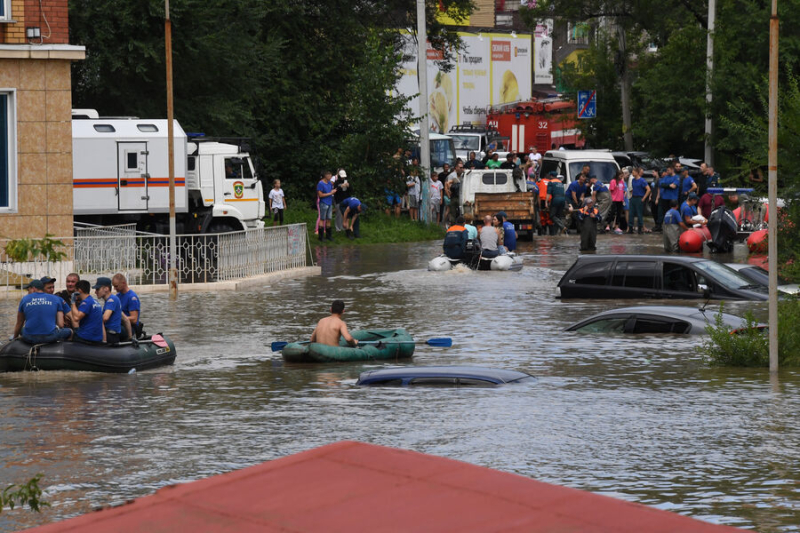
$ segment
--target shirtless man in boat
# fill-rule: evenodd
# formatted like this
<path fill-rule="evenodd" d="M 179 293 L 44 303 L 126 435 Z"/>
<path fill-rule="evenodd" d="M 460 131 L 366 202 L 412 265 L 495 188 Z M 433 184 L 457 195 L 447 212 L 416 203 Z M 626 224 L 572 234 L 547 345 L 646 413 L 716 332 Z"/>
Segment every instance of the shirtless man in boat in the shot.
<path fill-rule="evenodd" d="M 349 333 L 346 324 L 342 319 L 342 314 L 344 313 L 345 303 L 341 300 L 336 300 L 332 302 L 331 311 L 331 316 L 321 319 L 318 323 L 311 337 L 311 342 L 334 346 L 339 346 L 340 337 L 344 337 L 350 345 L 355 346 L 358 344 L 358 340 L 352 337 Z"/>

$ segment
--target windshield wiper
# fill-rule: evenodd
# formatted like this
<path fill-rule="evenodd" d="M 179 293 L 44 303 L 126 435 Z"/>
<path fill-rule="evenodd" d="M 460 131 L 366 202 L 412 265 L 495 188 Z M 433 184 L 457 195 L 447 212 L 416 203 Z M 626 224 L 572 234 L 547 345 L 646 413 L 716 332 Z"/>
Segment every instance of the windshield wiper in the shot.
<path fill-rule="evenodd" d="M 741 286 L 740 285 L 739 289 L 765 289 L 764 285 L 758 284 L 749 284 Z"/>

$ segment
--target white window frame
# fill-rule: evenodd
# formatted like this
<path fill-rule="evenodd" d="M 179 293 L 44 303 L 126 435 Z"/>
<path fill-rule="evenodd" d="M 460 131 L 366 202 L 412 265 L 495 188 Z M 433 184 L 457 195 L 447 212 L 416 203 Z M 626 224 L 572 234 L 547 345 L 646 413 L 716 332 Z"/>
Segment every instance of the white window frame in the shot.
<path fill-rule="evenodd" d="M 17 140 L 17 124 L 16 111 L 17 95 L 16 89 L 12 88 L 0 88 L 0 94 L 7 96 L 7 124 L 3 125 L 7 130 L 8 140 L 6 148 L 8 156 L 7 166 L 8 172 L 8 206 L 0 206 L 0 213 L 17 213 L 18 205 Z"/>
<path fill-rule="evenodd" d="M 11 22 L 11 0 L 0 0 L 0 5 L 3 9 L 3 13 L 0 16 L 0 21 L 7 22 Z"/>

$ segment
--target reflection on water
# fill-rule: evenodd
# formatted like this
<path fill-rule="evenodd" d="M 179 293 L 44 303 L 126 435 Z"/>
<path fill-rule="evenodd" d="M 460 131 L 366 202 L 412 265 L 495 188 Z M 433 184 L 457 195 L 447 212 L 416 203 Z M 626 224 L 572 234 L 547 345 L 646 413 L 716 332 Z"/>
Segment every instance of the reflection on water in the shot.
<path fill-rule="evenodd" d="M 561 332 L 565 326 L 598 311 L 632 303 L 590 300 L 562 302 L 554 298 L 556 282 L 575 259 L 576 239 L 544 238 L 521 246 L 526 266 L 521 272 L 426 271 L 427 261 L 440 252 L 437 243 L 318 250 L 323 277 L 288 281 L 242 293 L 181 294 L 175 303 L 165 295 L 143 295 L 144 317 L 150 332 L 163 331 L 175 340 L 179 353 L 175 367 L 126 375 L 57 372 L 0 376 L 0 484 L 22 481 L 42 471 L 52 507 L 40 515 L 17 510 L 0 514 L 0 531 L 10 531 L 67 517 L 148 494 L 165 485 L 222 473 L 346 438 L 431 453 L 630 500 L 716 522 L 769 531 L 800 531 L 797 455 L 800 441 L 795 415 L 800 409 L 800 375 L 784 370 L 778 379 L 761 370 L 708 368 L 696 352 L 697 339 L 677 336 L 593 337 Z M 346 319 L 351 328 L 406 327 L 418 340 L 451 335 L 455 346 L 447 349 L 418 345 L 413 363 L 482 365 L 521 370 L 540 377 L 533 385 L 495 388 L 433 389 L 356 388 L 359 372 L 382 366 L 374 363 L 308 366 L 284 365 L 268 344 L 306 338 L 336 297 L 347 301 Z M 659 236 L 600 238 L 598 253 L 660 253 Z M 16 311 L 14 302 L 0 302 L 0 324 L 11 324 Z M 762 304 L 730 303 L 728 312 L 763 311 Z M 737 247 L 735 260 L 745 259 Z"/>

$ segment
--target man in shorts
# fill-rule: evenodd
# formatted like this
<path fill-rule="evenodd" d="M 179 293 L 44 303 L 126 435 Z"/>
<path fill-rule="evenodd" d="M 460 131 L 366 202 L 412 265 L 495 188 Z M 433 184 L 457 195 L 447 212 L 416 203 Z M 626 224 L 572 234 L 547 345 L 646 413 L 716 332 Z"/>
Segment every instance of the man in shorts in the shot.
<path fill-rule="evenodd" d="M 320 223 L 318 231 L 319 240 L 321 241 L 325 238 L 332 242 L 332 231 L 330 224 L 333 213 L 333 197 L 337 189 L 331 182 L 332 172 L 325 170 L 322 175 L 322 179 L 318 182 L 317 189 L 317 194 L 319 202 L 319 217 Z"/>

